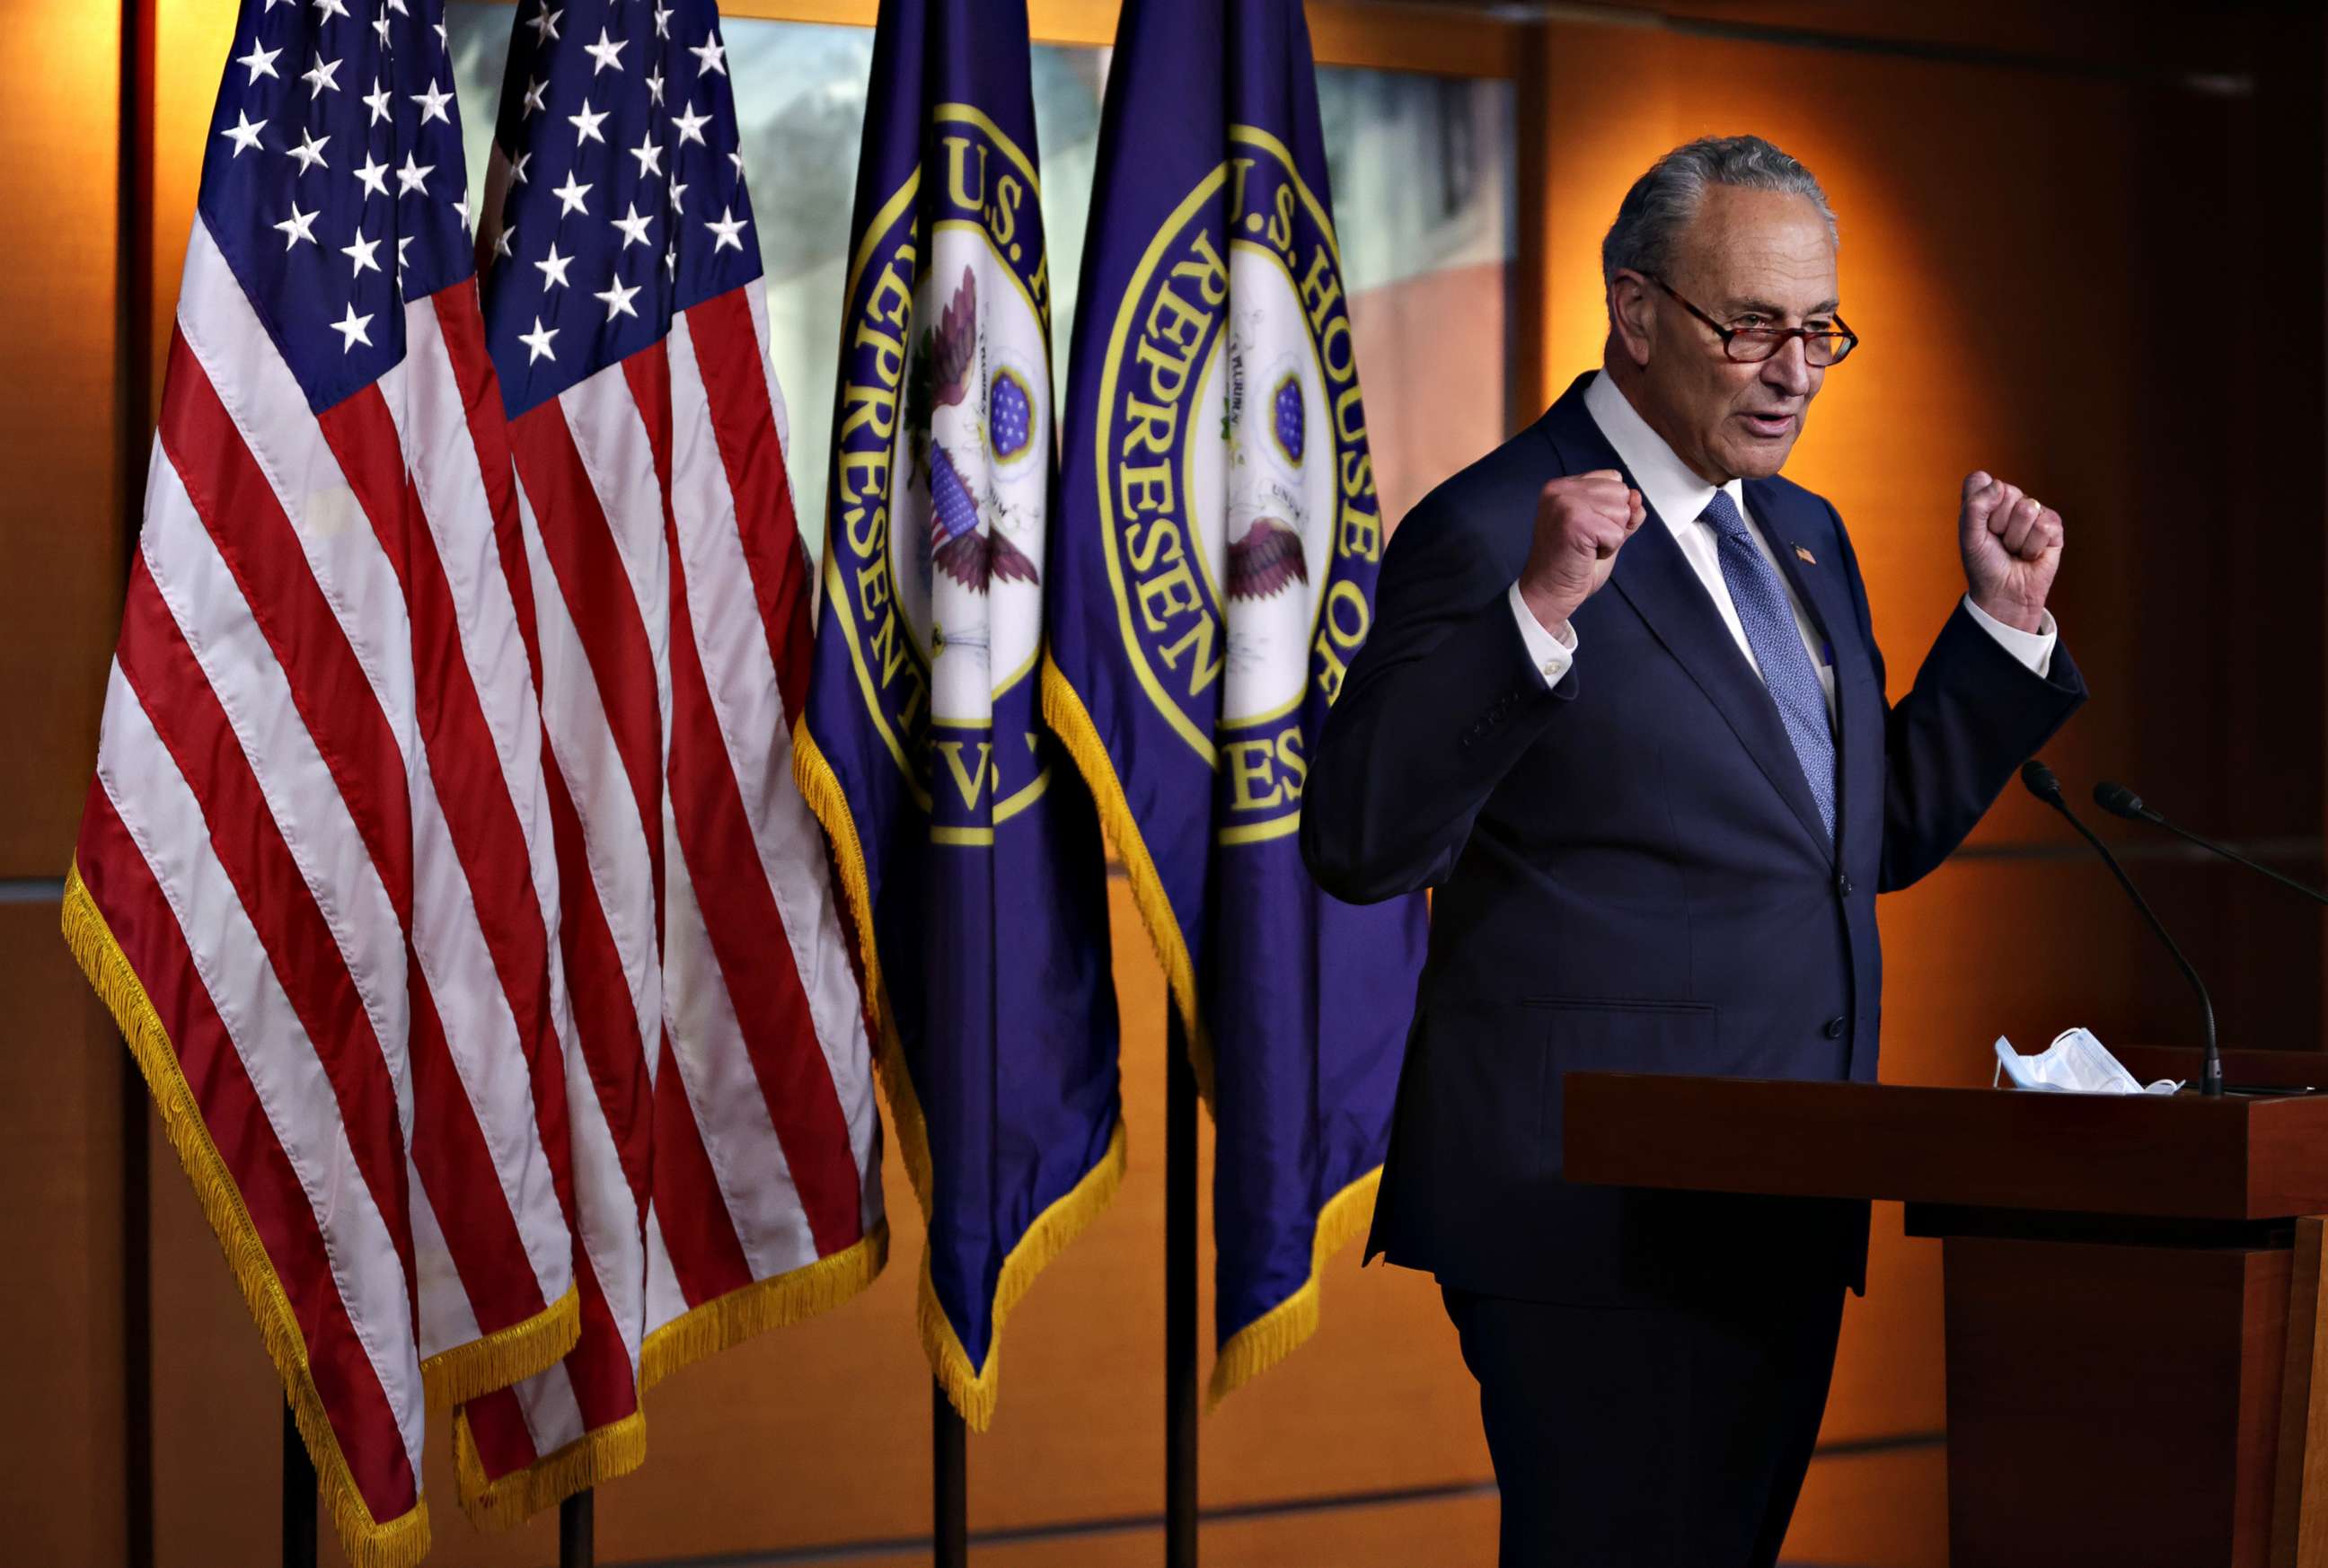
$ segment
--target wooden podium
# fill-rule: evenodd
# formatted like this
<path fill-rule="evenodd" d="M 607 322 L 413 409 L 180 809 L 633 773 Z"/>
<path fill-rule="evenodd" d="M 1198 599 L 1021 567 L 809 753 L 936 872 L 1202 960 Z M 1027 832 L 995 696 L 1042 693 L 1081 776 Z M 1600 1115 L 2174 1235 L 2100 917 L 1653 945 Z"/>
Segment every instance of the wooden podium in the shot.
<path fill-rule="evenodd" d="M 1963 1568 L 2284 1568 L 2328 1561 L 2328 1338 L 2314 1390 L 2313 1331 L 2322 1298 L 2320 1216 L 2328 1215 L 2328 1096 L 2088 1096 L 2008 1091 L 1581 1073 L 1566 1079 L 1565 1170 L 1571 1180 L 1668 1188 L 1905 1201 L 1907 1233 L 1941 1241 L 1945 1291 L 1950 1561 Z M 2224 1056 L 2229 1083 L 2328 1084 L 2328 1056 L 2233 1051 Z M 2117 1053 L 2140 1078 L 2195 1078 L 2197 1053 L 2148 1048 Z"/>

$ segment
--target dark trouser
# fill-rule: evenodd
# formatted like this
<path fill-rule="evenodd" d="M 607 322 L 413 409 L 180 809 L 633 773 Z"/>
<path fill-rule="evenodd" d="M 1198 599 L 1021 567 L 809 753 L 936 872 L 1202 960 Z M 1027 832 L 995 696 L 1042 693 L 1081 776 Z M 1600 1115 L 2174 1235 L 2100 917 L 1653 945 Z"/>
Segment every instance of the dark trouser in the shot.
<path fill-rule="evenodd" d="M 1489 1297 L 1442 1287 L 1467 1365 L 1480 1384 L 1483 1422 L 1502 1497 L 1501 1568 L 1771 1568 L 1778 1554 L 1812 1453 L 1829 1387 L 1842 1310 L 1841 1288 L 1687 1307 L 1588 1308 Z"/>

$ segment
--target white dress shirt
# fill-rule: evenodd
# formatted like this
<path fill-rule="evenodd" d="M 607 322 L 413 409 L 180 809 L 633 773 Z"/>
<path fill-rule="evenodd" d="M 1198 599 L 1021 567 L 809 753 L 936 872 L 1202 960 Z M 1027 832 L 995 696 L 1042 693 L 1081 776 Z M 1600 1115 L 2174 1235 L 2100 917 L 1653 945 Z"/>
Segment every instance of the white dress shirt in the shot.
<path fill-rule="evenodd" d="M 1587 410 L 1658 518 L 1671 532 L 1750 665 L 1760 672 L 1720 566 L 1718 533 L 1700 518 L 1715 490 L 1690 469 L 1639 414 L 1605 371 L 1596 374 L 1584 393 Z M 1798 633 L 1822 686 L 1832 720 L 1836 702 L 1835 670 L 1821 655 L 1819 635 L 1744 500 L 1741 482 L 1734 479 L 1723 487 L 1746 520 L 1756 548 L 1769 560 L 1788 597 Z M 1565 624 L 1556 632 L 1541 625 L 1514 582 L 1507 596 L 1531 659 L 1548 685 L 1557 684 L 1572 666 L 1577 653 L 1573 626 Z M 2020 662 L 2041 677 L 2047 676 L 2058 631 L 2051 612 L 2044 612 L 2040 632 L 2031 634 L 1998 621 L 1972 603 L 1967 594 L 1964 602 L 1973 619 Z"/>

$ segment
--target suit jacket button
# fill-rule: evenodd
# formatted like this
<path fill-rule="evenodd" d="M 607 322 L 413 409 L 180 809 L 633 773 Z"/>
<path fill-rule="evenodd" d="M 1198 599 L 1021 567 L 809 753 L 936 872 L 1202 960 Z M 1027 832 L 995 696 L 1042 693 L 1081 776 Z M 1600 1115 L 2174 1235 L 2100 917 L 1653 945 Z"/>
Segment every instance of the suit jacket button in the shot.
<path fill-rule="evenodd" d="M 1836 879 L 1835 887 L 1839 895 L 1846 897 L 1852 895 L 1854 887 L 1847 875 L 1839 874 Z"/>
<path fill-rule="evenodd" d="M 1835 1039 L 1841 1038 L 1845 1029 L 1845 1019 L 1840 1016 L 1828 1019 L 1824 1027 L 1824 1033 L 1828 1039 Z"/>

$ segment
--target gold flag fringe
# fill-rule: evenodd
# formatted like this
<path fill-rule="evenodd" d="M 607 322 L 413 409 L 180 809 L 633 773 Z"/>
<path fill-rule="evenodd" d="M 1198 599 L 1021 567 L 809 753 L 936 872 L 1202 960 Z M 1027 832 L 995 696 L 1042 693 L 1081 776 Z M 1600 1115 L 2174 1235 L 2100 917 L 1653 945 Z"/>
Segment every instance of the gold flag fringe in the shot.
<path fill-rule="evenodd" d="M 494 1480 L 486 1477 L 465 1411 L 456 1413 L 454 1422 L 454 1460 L 460 1505 L 471 1522 L 481 1528 L 505 1531 L 575 1494 L 628 1475 L 643 1465 L 646 1448 L 643 1410 L 636 1410 L 620 1420 L 590 1432 L 525 1468 Z"/>
<path fill-rule="evenodd" d="M 1182 1022 L 1200 1095 L 1212 1107 L 1215 1084 L 1212 1047 L 1198 1019 L 1196 981 L 1186 941 L 1108 752 L 1080 696 L 1047 651 L 1042 670 L 1044 718 L 1065 743 L 1097 803 L 1104 829 L 1125 864 L 1132 890 Z M 1209 1385 L 1207 1410 L 1216 1409 L 1226 1395 L 1283 1359 L 1316 1332 L 1320 1314 L 1319 1277 L 1327 1258 L 1368 1227 L 1381 1174 L 1379 1166 L 1336 1194 L 1320 1211 L 1314 1236 L 1311 1275 L 1299 1290 L 1234 1334 L 1218 1350 Z"/>
<path fill-rule="evenodd" d="M 414 1508 L 390 1521 L 376 1520 L 358 1489 L 315 1386 L 299 1326 L 232 1175 L 219 1153 L 180 1066 L 177 1051 L 146 991 L 80 875 L 77 863 L 69 870 L 62 899 L 61 927 L 65 942 L 96 992 L 113 1015 L 146 1083 L 159 1116 L 252 1315 L 316 1471 L 322 1498 L 353 1568 L 410 1568 L 427 1554 L 431 1541 L 426 1500 L 416 1496 Z"/>
<path fill-rule="evenodd" d="M 1119 1120 L 1104 1155 L 1078 1183 L 1040 1214 L 1004 1260 L 996 1285 L 985 1365 L 974 1366 L 947 1319 L 935 1292 L 925 1247 L 917 1309 L 918 1327 L 934 1375 L 971 1430 L 983 1432 L 990 1427 L 998 1400 L 1000 1344 L 1007 1319 L 1044 1267 L 1063 1252 L 1112 1201 L 1119 1188 L 1127 1163 L 1127 1134 Z"/>
<path fill-rule="evenodd" d="M 681 1369 L 769 1329 L 796 1323 L 850 1300 L 878 1278 L 888 1257 L 889 1230 L 885 1219 L 856 1244 L 784 1273 L 759 1280 L 699 1305 L 646 1335 L 641 1352 L 641 1389 L 643 1393 Z"/>
<path fill-rule="evenodd" d="M 540 1373 L 558 1363 L 576 1345 L 579 1330 L 578 1286 L 571 1284 L 564 1294 L 542 1311 L 427 1358 L 420 1364 L 427 1408 L 442 1411 Z"/>
<path fill-rule="evenodd" d="M 892 1112 L 911 1184 L 925 1220 L 932 1204 L 931 1167 L 926 1129 L 902 1053 L 879 962 L 865 853 L 843 788 L 810 733 L 804 717 L 794 724 L 793 772 L 796 784 L 828 835 L 842 885 L 843 903 L 854 929 L 863 985 L 873 1015 L 875 1072 Z"/>
<path fill-rule="evenodd" d="M 989 1347 L 983 1366 L 973 1366 L 935 1295 L 926 1240 L 918 1291 L 917 1325 L 933 1375 L 972 1431 L 989 1428 L 998 1400 L 999 1347 L 1004 1320 L 1040 1272 L 1109 1205 L 1119 1188 L 1127 1160 L 1126 1134 L 1119 1118 L 1105 1154 L 1074 1187 L 1043 1211 L 1005 1258 L 997 1281 Z M 802 718 L 793 728 L 794 779 L 831 840 L 856 937 L 864 986 L 876 1017 L 875 1065 L 925 1226 L 932 1210 L 933 1174 L 925 1122 L 906 1066 L 879 962 L 865 854 L 845 792 Z"/>
<path fill-rule="evenodd" d="M 853 1245 L 803 1267 L 752 1283 L 700 1305 L 647 1336 L 641 1348 L 639 1394 L 682 1368 L 770 1328 L 799 1321 L 853 1297 L 876 1278 L 887 1260 L 888 1230 L 885 1221 Z M 454 1420 L 454 1458 L 459 1500 L 465 1514 L 479 1527 L 504 1532 L 584 1489 L 622 1478 L 642 1467 L 645 1457 L 646 1434 L 643 1407 L 498 1479 L 488 1479 L 465 1411 Z"/>
<path fill-rule="evenodd" d="M 1320 1319 L 1319 1277 L 1328 1257 L 1366 1231 L 1371 1221 L 1382 1170 L 1377 1166 L 1336 1194 L 1320 1211 L 1313 1240 L 1313 1262 L 1310 1277 L 1298 1291 L 1240 1329 L 1219 1349 L 1209 1382 L 1206 1411 L 1214 1410 L 1231 1393 L 1285 1358 L 1316 1332 Z"/>
<path fill-rule="evenodd" d="M 1104 831 L 1125 864 L 1133 896 L 1180 1019 L 1198 1092 L 1208 1108 L 1213 1104 L 1215 1075 L 1211 1044 L 1199 1019 L 1196 978 L 1187 942 L 1104 744 L 1081 698 L 1046 649 L 1042 670 L 1043 717 L 1065 746 L 1094 798 Z"/>

